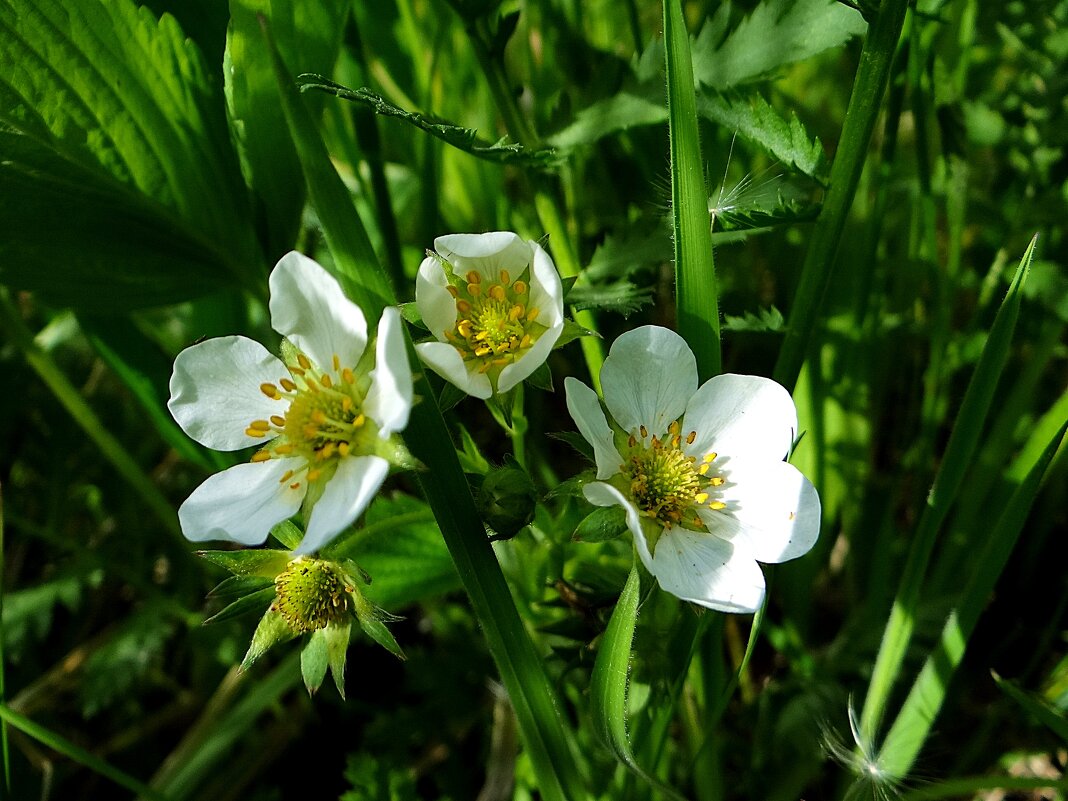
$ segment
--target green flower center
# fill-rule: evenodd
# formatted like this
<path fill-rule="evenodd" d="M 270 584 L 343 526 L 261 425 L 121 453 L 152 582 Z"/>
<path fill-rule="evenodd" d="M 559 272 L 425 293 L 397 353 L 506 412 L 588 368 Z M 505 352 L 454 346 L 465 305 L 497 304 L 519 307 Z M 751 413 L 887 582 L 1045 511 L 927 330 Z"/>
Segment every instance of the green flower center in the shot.
<path fill-rule="evenodd" d="M 530 306 L 529 285 L 523 280 L 512 281 L 507 270 L 501 270 L 499 283 L 488 284 L 477 271 L 472 270 L 465 275 L 466 283 L 450 283 L 447 288 L 456 300 L 457 322 L 454 329 L 445 331 L 446 338 L 457 350 L 466 362 L 474 362 L 479 372 L 485 373 L 494 368 L 500 369 L 518 359 L 547 328 L 535 321 L 541 310 Z"/>
<path fill-rule="evenodd" d="M 260 388 L 264 396 L 281 402 L 288 401 L 288 407 L 266 420 L 253 420 L 244 432 L 249 436 L 264 437 L 273 432 L 278 437 L 253 456 L 252 461 L 257 462 L 283 456 L 299 456 L 304 458 L 308 468 L 297 474 L 291 471 L 283 476 L 280 483 L 289 483 L 292 489 L 298 489 L 302 481 L 315 482 L 326 472 L 328 479 L 340 459 L 352 453 L 365 453 L 372 450 L 378 427 L 360 410 L 370 382 L 347 367 L 341 369 L 339 356 L 333 356 L 333 370 L 325 371 L 312 363 L 305 354 L 294 350 L 291 358 L 286 359 L 290 375 L 280 379 L 278 383 L 263 383 Z"/>
<path fill-rule="evenodd" d="M 715 510 L 725 508 L 726 504 L 721 501 L 711 499 L 710 489 L 721 486 L 725 481 L 721 476 L 709 475 L 712 462 L 718 457 L 716 453 L 706 454 L 702 459 L 684 452 L 679 423 L 675 420 L 669 428 L 669 437 L 662 441 L 655 435 L 650 438 L 645 426 L 639 427 L 640 439 L 630 435 L 621 470 L 629 484 L 629 494 L 642 514 L 657 521 L 664 526 L 682 526 L 701 530 L 704 526 L 695 511 L 701 507 Z M 692 444 L 698 435 L 692 430 L 685 438 L 686 444 Z"/>
<path fill-rule="evenodd" d="M 286 569 L 275 578 L 276 596 L 274 607 L 294 631 L 301 634 L 321 629 L 331 624 L 340 624 L 350 619 L 355 610 L 352 595 L 354 588 L 341 568 L 335 563 L 318 559 L 300 557 L 290 562 Z"/>

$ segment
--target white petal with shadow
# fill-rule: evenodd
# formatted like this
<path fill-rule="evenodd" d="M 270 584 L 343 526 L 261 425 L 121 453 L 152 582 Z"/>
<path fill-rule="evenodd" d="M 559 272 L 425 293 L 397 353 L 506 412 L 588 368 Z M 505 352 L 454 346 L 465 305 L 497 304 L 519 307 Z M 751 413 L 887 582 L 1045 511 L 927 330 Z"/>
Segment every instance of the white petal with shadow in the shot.
<path fill-rule="evenodd" d="M 786 389 L 771 379 L 748 375 L 724 374 L 712 378 L 700 387 L 689 400 L 683 422 L 683 431 L 697 431 L 695 442 L 686 449 L 689 454 L 700 455 L 714 451 L 722 455 L 752 459 L 780 460 L 785 457 L 796 433 L 797 419 L 794 403 Z"/>
<path fill-rule="evenodd" d="M 658 540 L 651 569 L 663 589 L 680 598 L 709 608 L 727 612 L 743 613 L 756 611 L 762 603 L 765 585 L 763 574 L 753 557 L 741 546 L 709 534 L 676 527 L 665 530 Z"/>
<path fill-rule="evenodd" d="M 303 540 L 294 553 L 305 554 L 318 550 L 328 544 L 342 531 L 354 522 L 367 507 L 388 473 L 389 463 L 381 457 L 371 455 L 367 456 L 348 457 L 341 460 L 335 473 L 330 479 L 322 495 L 314 505 Z"/>
<path fill-rule="evenodd" d="M 383 312 L 378 328 L 375 368 L 370 372 L 371 384 L 364 402 L 363 411 L 379 425 L 379 435 L 383 440 L 407 425 L 413 397 L 413 384 L 399 311 L 397 307 L 387 307 Z"/>
<path fill-rule="evenodd" d="M 619 472 L 623 460 L 615 446 L 613 433 L 607 421 L 595 391 L 579 380 L 569 376 L 564 381 L 567 408 L 580 433 L 593 447 L 598 479 L 606 479 Z"/>
<path fill-rule="evenodd" d="M 488 399 L 492 394 L 492 386 L 487 375 L 480 373 L 469 371 L 462 358 L 453 345 L 441 342 L 428 342 L 415 345 L 416 353 L 422 361 L 439 375 L 468 394 L 481 399 Z"/>

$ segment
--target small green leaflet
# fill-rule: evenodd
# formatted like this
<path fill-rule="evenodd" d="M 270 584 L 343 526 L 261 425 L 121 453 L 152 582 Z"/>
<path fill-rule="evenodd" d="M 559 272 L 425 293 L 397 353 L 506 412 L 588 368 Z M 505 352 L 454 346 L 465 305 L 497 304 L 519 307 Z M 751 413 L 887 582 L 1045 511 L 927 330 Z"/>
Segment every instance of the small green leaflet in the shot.
<path fill-rule="evenodd" d="M 507 143 L 503 138 L 495 143 L 480 139 L 476 130 L 467 128 L 445 121 L 434 119 L 419 113 L 403 110 L 366 88 L 352 89 L 336 83 L 322 76 L 313 74 L 298 75 L 298 84 L 302 92 L 312 89 L 333 94 L 342 99 L 368 106 L 378 115 L 401 119 L 458 149 L 482 159 L 502 163 L 517 164 L 544 169 L 553 168 L 559 160 L 554 149 L 527 149 L 518 143 Z"/>

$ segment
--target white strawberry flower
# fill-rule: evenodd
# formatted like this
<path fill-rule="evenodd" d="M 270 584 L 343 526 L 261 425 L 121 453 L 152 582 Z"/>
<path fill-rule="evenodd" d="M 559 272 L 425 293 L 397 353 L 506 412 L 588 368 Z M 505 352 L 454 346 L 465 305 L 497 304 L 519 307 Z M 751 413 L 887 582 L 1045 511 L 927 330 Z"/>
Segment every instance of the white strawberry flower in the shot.
<path fill-rule="evenodd" d="M 728 374 L 713 377 L 699 387 L 695 356 L 680 335 L 659 326 L 646 326 L 625 333 L 615 341 L 600 373 L 606 414 L 595 392 L 576 378 L 565 379 L 567 406 L 582 436 L 593 446 L 598 480 L 584 486 L 584 495 L 595 506 L 622 506 L 640 558 L 663 589 L 687 601 L 726 612 L 755 612 L 763 601 L 765 582 L 758 562 L 780 563 L 808 553 L 819 535 L 821 507 L 816 489 L 796 468 L 784 461 L 797 431 L 796 409 L 788 392 L 775 381 L 755 376 Z"/>
<path fill-rule="evenodd" d="M 369 348 L 365 315 L 344 293 L 337 281 L 316 262 L 294 251 L 280 259 L 269 278 L 271 326 L 284 337 L 281 360 L 257 342 L 241 336 L 214 338 L 184 349 L 176 358 L 170 384 L 169 412 L 188 435 L 209 448 L 228 452 L 261 445 L 249 463 L 239 464 L 206 479 L 178 509 L 182 532 L 192 541 L 224 539 L 246 545 L 262 544 L 273 526 L 305 508 L 306 532 L 297 553 L 306 554 L 324 547 L 363 512 L 386 477 L 391 462 L 399 462 L 405 451 L 396 434 L 407 425 L 414 390 L 398 309 L 388 307 L 381 316 L 374 345 Z"/>
<path fill-rule="evenodd" d="M 416 285 L 416 306 L 436 341 L 417 344 L 416 349 L 421 360 L 439 375 L 468 394 L 481 399 L 513 389 L 544 363 L 564 328 L 562 282 L 550 257 L 536 242 L 523 240 L 511 231 L 479 234 L 455 234 L 436 238 L 434 251 L 420 264 Z"/>

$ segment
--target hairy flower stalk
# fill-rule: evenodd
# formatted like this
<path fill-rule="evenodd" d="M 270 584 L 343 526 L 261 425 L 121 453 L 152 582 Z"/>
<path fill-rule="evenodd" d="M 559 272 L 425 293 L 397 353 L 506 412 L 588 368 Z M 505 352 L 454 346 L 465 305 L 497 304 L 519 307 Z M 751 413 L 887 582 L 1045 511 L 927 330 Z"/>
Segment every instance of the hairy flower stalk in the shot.
<path fill-rule="evenodd" d="M 686 344 L 674 331 L 647 325 L 619 336 L 600 372 L 608 418 L 595 392 L 572 377 L 565 380 L 568 408 L 582 435 L 593 445 L 598 480 L 584 486 L 584 495 L 596 506 L 623 506 L 639 557 L 665 590 L 689 601 L 725 612 L 751 612 L 761 607 L 765 581 L 757 562 L 782 562 L 808 552 L 819 534 L 820 500 L 811 483 L 783 459 L 792 443 L 798 422 L 791 397 L 778 383 L 757 376 L 719 375 L 697 387 L 696 360 Z"/>
<path fill-rule="evenodd" d="M 312 260 L 292 252 L 281 259 L 270 276 L 270 309 L 273 328 L 284 336 L 280 361 L 251 339 L 235 336 L 208 340 L 182 351 L 175 361 L 168 407 L 179 425 L 197 442 L 224 452 L 260 445 L 250 460 L 209 478 L 180 506 L 179 518 L 184 535 L 194 541 L 225 539 L 247 545 L 263 543 L 273 525 L 304 509 L 307 530 L 297 553 L 309 553 L 325 546 L 360 515 L 384 480 L 391 464 L 408 465 L 410 458 L 396 433 L 406 426 L 412 402 L 412 381 L 397 308 L 384 310 L 373 347 L 368 347 L 367 326 L 361 309 L 346 298 L 336 280 Z"/>

